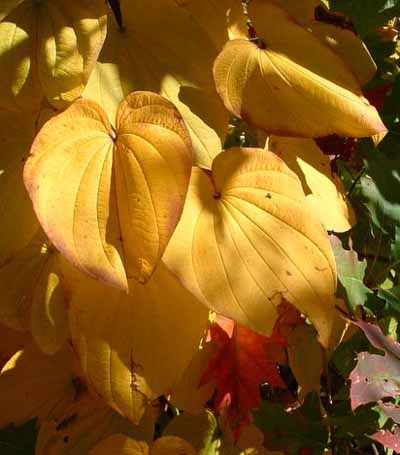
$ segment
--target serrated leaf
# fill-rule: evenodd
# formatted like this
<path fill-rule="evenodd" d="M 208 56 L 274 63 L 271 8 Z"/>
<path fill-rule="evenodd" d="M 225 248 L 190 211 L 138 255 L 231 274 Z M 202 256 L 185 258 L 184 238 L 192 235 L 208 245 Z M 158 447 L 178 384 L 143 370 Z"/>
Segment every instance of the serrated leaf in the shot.
<path fill-rule="evenodd" d="M 367 260 L 359 261 L 358 258 L 357 251 L 344 249 L 339 239 L 332 235 L 330 238 L 335 256 L 339 281 L 343 287 L 346 300 L 353 312 L 358 306 L 364 306 L 369 296 L 374 294 L 372 292 L 363 282 L 367 265 Z"/>
<path fill-rule="evenodd" d="M 276 307 L 284 298 L 302 312 L 308 315 L 316 326 L 323 344 L 328 344 L 334 312 L 332 299 L 336 286 L 336 271 L 333 257 L 324 228 L 309 212 L 299 179 L 277 156 L 259 149 L 229 149 L 218 156 L 213 163 L 212 176 L 215 188 L 206 174 L 200 170 L 194 169 L 183 215 L 166 252 L 164 259 L 167 266 L 205 305 L 245 326 L 264 334 L 270 335 L 277 316 Z"/>
<path fill-rule="evenodd" d="M 146 286 L 131 282 L 130 295 L 90 279 L 82 283 L 73 294 L 70 304 L 70 323 L 73 343 L 79 355 L 82 368 L 87 380 L 109 405 L 134 422 L 138 422 L 149 402 L 162 394 L 168 395 L 185 371 L 197 349 L 208 322 L 208 312 L 178 281 L 162 264 Z"/>
<path fill-rule="evenodd" d="M 363 404 L 375 402 L 384 398 L 397 396 L 400 392 L 400 344 L 389 337 L 385 336 L 378 326 L 361 321 L 358 321 L 354 323 L 362 329 L 365 334 L 372 345 L 378 349 L 384 351 L 385 356 L 362 352 L 358 354 L 358 359 L 357 364 L 350 376 L 351 382 L 350 394 L 352 410 Z"/>
<path fill-rule="evenodd" d="M 386 130 L 377 112 L 362 95 L 358 81 L 339 56 L 305 28 L 294 22 L 286 12 L 274 3 L 257 0 L 249 4 L 249 13 L 259 36 L 263 41 L 259 48 L 255 43 L 244 40 L 235 40 L 228 42 L 214 63 L 214 77 L 218 91 L 226 107 L 230 112 L 271 133 L 284 136 L 315 137 L 333 134 L 358 137 L 369 136 Z"/>
<path fill-rule="evenodd" d="M 354 223 L 354 213 L 349 201 L 347 200 L 344 188 L 342 183 L 337 175 L 333 174 L 330 168 L 330 158 L 323 154 L 321 150 L 313 140 L 309 139 L 289 138 L 272 136 L 269 141 L 269 148 L 284 160 L 288 167 L 294 171 L 300 179 L 311 210 L 319 217 L 321 222 L 328 231 L 340 232 L 344 232 L 350 229 Z"/>
<path fill-rule="evenodd" d="M 396 451 L 396 453 L 400 451 L 400 427 L 395 427 L 393 431 L 387 430 L 381 430 L 372 435 L 369 435 L 368 437 L 382 444 L 386 448 Z"/>
<path fill-rule="evenodd" d="M 24 180 L 42 226 L 52 242 L 77 268 L 116 287 L 127 289 L 127 279 L 132 277 L 141 282 L 147 281 L 152 274 L 180 217 L 191 171 L 191 143 L 184 123 L 173 105 L 161 96 L 148 92 L 135 92 L 127 97 L 120 105 L 117 115 L 117 131 L 113 130 L 104 112 L 96 103 L 86 100 L 79 100 L 61 114 L 47 122 L 35 139 L 24 172 Z M 70 184 L 64 185 L 67 177 Z"/>

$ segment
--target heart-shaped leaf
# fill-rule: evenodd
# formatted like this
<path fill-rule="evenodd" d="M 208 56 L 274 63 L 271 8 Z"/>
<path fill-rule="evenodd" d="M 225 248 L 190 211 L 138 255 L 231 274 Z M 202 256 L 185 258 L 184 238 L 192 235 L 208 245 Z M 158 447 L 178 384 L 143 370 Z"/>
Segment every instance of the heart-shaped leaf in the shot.
<path fill-rule="evenodd" d="M 305 196 L 299 179 L 276 154 L 258 149 L 231 149 L 218 155 L 213 164 L 211 180 L 202 170 L 193 169 L 190 188 L 182 217 L 164 257 L 166 264 L 201 301 L 212 309 L 266 335 L 270 335 L 277 316 L 277 306 L 284 298 L 310 317 L 317 328 L 324 344 L 328 344 L 333 322 L 334 293 L 336 289 L 336 271 L 334 259 L 325 230 L 318 220 L 308 209 Z"/>
<path fill-rule="evenodd" d="M 80 100 L 58 116 L 46 123 L 35 140 L 24 170 L 24 180 L 43 228 L 54 245 L 79 269 L 114 286 L 127 290 L 127 279 L 132 277 L 142 282 L 147 281 L 152 274 L 180 217 L 190 176 L 192 159 L 190 139 L 182 119 L 174 106 L 161 96 L 147 92 L 135 92 L 126 98 L 120 105 L 117 116 L 117 131 L 113 130 L 104 112 L 96 103 L 86 100 Z"/>

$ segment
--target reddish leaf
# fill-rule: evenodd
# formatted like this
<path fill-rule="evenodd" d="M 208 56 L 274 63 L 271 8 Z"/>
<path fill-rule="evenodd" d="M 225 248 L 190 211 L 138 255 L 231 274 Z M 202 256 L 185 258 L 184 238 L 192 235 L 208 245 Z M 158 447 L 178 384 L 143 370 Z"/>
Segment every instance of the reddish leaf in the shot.
<path fill-rule="evenodd" d="M 362 352 L 358 354 L 358 361 L 355 368 L 350 375 L 351 383 L 350 395 L 352 410 L 363 404 L 377 401 L 383 398 L 394 397 L 400 394 L 400 344 L 388 337 L 384 335 L 379 327 L 362 321 L 358 321 L 354 323 L 362 329 L 373 346 L 385 352 L 385 356 Z"/>
<path fill-rule="evenodd" d="M 380 443 L 385 447 L 393 450 L 400 453 L 400 428 L 396 427 L 393 432 L 386 430 L 381 430 L 374 434 L 368 437 Z"/>
<path fill-rule="evenodd" d="M 259 384 L 266 382 L 274 386 L 283 387 L 284 384 L 279 374 L 277 363 L 286 362 L 285 346 L 287 345 L 287 336 L 291 329 L 302 321 L 298 312 L 288 305 L 280 306 L 280 317 L 270 338 L 258 334 L 225 318 L 219 316 L 210 329 L 211 342 L 216 346 L 216 353 L 209 363 L 208 367 L 201 379 L 200 385 L 214 383 L 216 388 L 215 407 L 217 411 L 226 410 L 228 419 L 234 430 L 239 431 L 241 427 L 250 421 L 249 410 L 258 407 L 262 401 L 259 391 Z"/>
<path fill-rule="evenodd" d="M 361 320 L 353 323 L 356 325 L 364 332 L 368 339 L 371 344 L 378 349 L 379 349 L 400 359 L 400 344 L 389 337 L 384 335 L 382 331 L 379 326 L 368 323 Z"/>
<path fill-rule="evenodd" d="M 368 90 L 364 93 L 369 102 L 379 111 L 383 109 L 386 97 L 393 88 L 393 83 L 388 83 Z"/>

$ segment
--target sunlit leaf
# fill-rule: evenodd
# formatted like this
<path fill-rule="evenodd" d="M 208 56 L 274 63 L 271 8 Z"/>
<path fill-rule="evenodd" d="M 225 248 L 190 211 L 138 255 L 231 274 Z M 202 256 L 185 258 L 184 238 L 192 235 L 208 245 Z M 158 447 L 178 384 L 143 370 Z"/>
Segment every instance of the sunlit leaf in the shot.
<path fill-rule="evenodd" d="M 127 289 L 127 278 L 133 277 L 142 282 L 147 281 L 152 274 L 180 217 L 191 170 L 191 145 L 187 131 L 179 114 L 170 102 L 158 95 L 147 92 L 136 92 L 127 97 L 120 105 L 117 116 L 117 131 L 113 130 L 104 112 L 96 103 L 86 100 L 79 100 L 63 113 L 46 123 L 36 138 L 24 170 L 24 179 L 42 226 L 52 242 L 77 268 L 95 277 L 120 288 Z"/>
<path fill-rule="evenodd" d="M 130 295 L 89 279 L 81 285 L 72 298 L 70 306 L 70 318 L 73 343 L 79 355 L 83 371 L 88 381 L 106 401 L 118 411 L 137 423 L 150 401 L 161 394 L 168 394 L 184 373 L 197 349 L 208 321 L 208 311 L 187 291 L 179 283 L 166 268 L 161 265 L 146 286 L 131 282 Z"/>
<path fill-rule="evenodd" d="M 377 112 L 362 95 L 359 83 L 356 78 L 339 56 L 326 46 L 314 35 L 291 19 L 285 11 L 272 2 L 260 0 L 249 4 L 249 12 L 262 43 L 258 44 L 245 40 L 234 40 L 227 43 L 214 63 L 214 76 L 218 92 L 230 112 L 271 133 L 290 136 L 313 137 L 323 136 L 334 133 L 347 136 L 369 136 L 386 130 Z"/>
<path fill-rule="evenodd" d="M 299 179 L 275 154 L 258 149 L 229 149 L 218 156 L 213 164 L 212 177 L 215 187 L 208 176 L 203 171 L 194 169 L 183 215 L 163 258 L 170 269 L 205 305 L 245 326 L 270 336 L 277 316 L 277 306 L 283 298 L 310 317 L 317 329 L 323 344 L 328 344 L 333 318 L 333 297 L 336 287 L 336 272 L 333 255 L 324 229 L 318 220 L 310 213 Z"/>
<path fill-rule="evenodd" d="M 124 32 L 120 31 L 114 20 L 110 20 L 106 42 L 99 59 L 99 63 L 83 95 L 98 102 L 111 118 L 121 100 L 133 90 L 149 90 L 163 95 L 173 102 L 186 122 L 193 143 L 195 164 L 209 168 L 214 157 L 221 150 L 221 141 L 225 136 L 228 124 L 228 116 L 215 90 L 211 69 L 214 60 L 223 45 L 228 39 L 227 24 L 227 7 L 231 4 L 240 4 L 240 0 L 137 0 L 133 3 L 127 0 L 121 0 L 121 8 L 124 21 Z"/>
<path fill-rule="evenodd" d="M 321 222 L 328 231 L 344 232 L 350 229 L 354 223 L 354 214 L 350 204 L 346 197 L 344 187 L 338 176 L 331 173 L 329 157 L 323 154 L 320 149 L 314 141 L 310 139 L 288 138 L 272 136 L 269 141 L 269 148 L 283 159 L 288 166 L 297 174 L 300 179 L 311 210 L 318 216 Z"/>
<path fill-rule="evenodd" d="M 14 2 L 15 7 L 0 24 L 0 106 L 7 109 L 18 107 L 25 110 L 37 110 L 44 95 L 52 105 L 58 108 L 64 108 L 81 94 L 90 75 L 105 38 L 106 26 L 105 3 L 101 0 L 75 0 L 67 2 L 56 0 L 54 1 L 26 2 Z"/>

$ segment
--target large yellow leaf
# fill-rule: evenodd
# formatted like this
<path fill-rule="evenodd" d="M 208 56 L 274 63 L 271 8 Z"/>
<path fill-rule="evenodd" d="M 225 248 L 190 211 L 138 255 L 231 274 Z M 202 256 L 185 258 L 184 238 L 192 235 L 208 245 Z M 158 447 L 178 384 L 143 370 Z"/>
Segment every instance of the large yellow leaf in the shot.
<path fill-rule="evenodd" d="M 0 266 L 12 258 L 12 256 L 27 245 L 39 227 L 29 196 L 23 184 L 22 173 L 25 161 L 29 153 L 29 149 L 34 137 L 34 120 L 19 113 L 0 111 L 0 217 L 1 221 L 0 228 Z"/>
<path fill-rule="evenodd" d="M 272 153 L 257 149 L 231 149 L 218 155 L 213 164 L 212 181 L 203 171 L 195 169 L 192 174 L 190 187 L 182 218 L 172 238 L 163 260 L 170 269 L 200 301 L 214 310 L 264 334 L 270 334 L 277 316 L 277 306 L 283 297 L 310 318 L 317 328 L 323 343 L 328 344 L 332 323 L 333 299 L 336 288 L 336 272 L 334 258 L 324 229 L 317 218 L 309 211 L 300 181 L 281 159 Z"/>
<path fill-rule="evenodd" d="M 119 30 L 112 17 L 109 21 L 109 27 L 106 41 L 96 69 L 89 81 L 83 96 L 97 101 L 110 116 L 124 96 L 135 90 L 150 90 L 164 95 L 175 104 L 185 121 L 190 133 L 194 149 L 194 162 L 203 167 L 210 167 L 212 159 L 221 150 L 221 141 L 225 136 L 228 124 L 228 115 L 216 93 L 212 75 L 212 63 L 228 37 L 226 25 L 226 10 L 229 5 L 240 3 L 240 0 L 188 0 L 137 0 L 133 1 L 121 0 L 121 7 L 124 20 L 124 32 Z"/>
<path fill-rule="evenodd" d="M 315 19 L 315 8 L 319 8 L 320 11 L 328 11 L 320 0 L 253 0 L 253 9 L 256 10 L 259 3 L 271 1 L 276 3 L 286 10 L 292 18 L 310 31 L 324 43 L 339 55 L 353 72 L 362 86 L 372 79 L 376 71 L 376 65 L 371 56 L 367 48 L 360 38 L 352 31 L 331 23 L 322 22 Z"/>
<path fill-rule="evenodd" d="M 362 95 L 359 82 L 340 57 L 314 35 L 294 21 L 285 11 L 272 2 L 260 0 L 249 4 L 249 11 L 262 42 L 259 46 L 255 43 L 245 40 L 235 40 L 228 42 L 214 63 L 214 76 L 218 92 L 230 112 L 271 133 L 289 136 L 316 137 L 335 133 L 341 135 L 360 137 L 372 135 L 386 130 L 377 112 Z"/>
<path fill-rule="evenodd" d="M 339 177 L 331 172 L 329 156 L 324 155 L 313 139 L 292 138 L 273 136 L 269 140 L 269 148 L 284 160 L 288 167 L 294 171 L 302 182 L 303 188 L 306 195 L 310 210 L 318 217 L 327 230 L 338 232 L 344 232 L 349 230 L 354 223 L 355 219 L 353 210 L 346 196 L 344 187 Z"/>
<path fill-rule="evenodd" d="M 45 418 L 52 408 L 58 403 L 66 399 L 72 400 L 75 394 L 74 377 L 72 370 L 72 352 L 67 346 L 52 357 L 44 354 L 32 343 L 14 355 L 3 368 L 0 375 L 0 428 L 11 423 L 20 424 L 35 417 L 40 419 Z"/>
<path fill-rule="evenodd" d="M 106 438 L 114 439 L 110 435 L 122 433 L 123 437 L 136 438 L 142 441 L 151 442 L 153 438 L 154 422 L 146 415 L 139 426 L 135 426 L 127 419 L 117 413 L 109 407 L 100 399 L 92 396 L 85 390 L 76 396 L 74 400 L 62 402 L 51 411 L 41 425 L 36 444 L 36 455 L 79 455 L 91 453 L 91 449 Z M 109 454 L 118 454 L 116 445 Z"/>
<path fill-rule="evenodd" d="M 70 308 L 70 323 L 73 343 L 79 355 L 83 371 L 88 381 L 103 398 L 115 409 L 135 422 L 139 421 L 147 404 L 161 394 L 168 394 L 184 373 L 197 349 L 208 322 L 208 310 L 195 299 L 161 263 L 146 286 L 131 281 L 130 295 L 90 279 L 83 283 L 72 297 Z"/>
<path fill-rule="evenodd" d="M 191 142 L 184 123 L 173 105 L 161 96 L 148 92 L 137 92 L 128 96 L 120 105 L 117 116 L 117 131 L 113 130 L 104 112 L 96 103 L 86 100 L 79 100 L 64 112 L 45 124 L 36 138 L 24 169 L 24 179 L 42 227 L 54 245 L 79 269 L 97 278 L 123 289 L 127 289 L 127 279 L 132 277 L 142 282 L 147 281 L 152 274 L 180 217 L 191 171 Z"/>
<path fill-rule="evenodd" d="M 0 107 L 11 109 L 17 107 L 26 110 L 37 109 L 44 95 L 51 104 L 58 108 L 62 108 L 81 95 L 101 49 L 106 33 L 106 10 L 103 0 L 50 0 L 40 1 L 26 0 L 22 2 L 14 1 L 0 11 L 5 18 L 0 24 Z"/>

